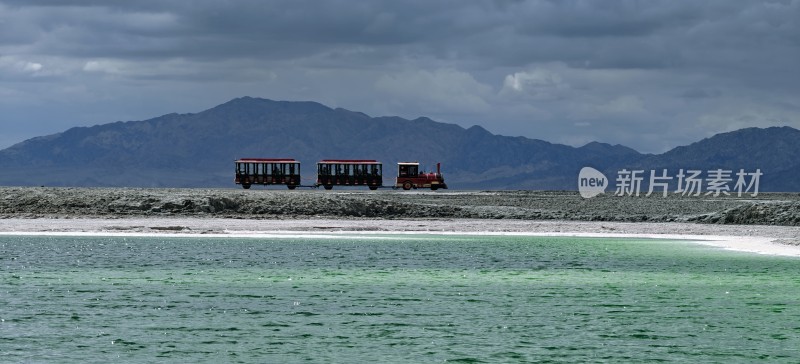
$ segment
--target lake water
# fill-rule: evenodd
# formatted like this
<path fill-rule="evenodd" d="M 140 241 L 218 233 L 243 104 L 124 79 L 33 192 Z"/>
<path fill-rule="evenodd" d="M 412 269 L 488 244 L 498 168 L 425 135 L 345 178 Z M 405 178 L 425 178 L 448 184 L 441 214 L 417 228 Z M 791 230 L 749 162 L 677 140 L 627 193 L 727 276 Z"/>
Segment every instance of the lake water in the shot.
<path fill-rule="evenodd" d="M 618 239 L 411 235 L 407 236 L 345 236 L 333 238 L 63 237 L 0 236 L 0 362 L 107 363 L 111 362 L 252 363 L 318 362 L 322 363 L 543 362 L 635 362 L 652 361 L 720 363 L 764 361 L 800 363 L 800 259 L 731 252 L 685 242 L 639 239 Z"/>

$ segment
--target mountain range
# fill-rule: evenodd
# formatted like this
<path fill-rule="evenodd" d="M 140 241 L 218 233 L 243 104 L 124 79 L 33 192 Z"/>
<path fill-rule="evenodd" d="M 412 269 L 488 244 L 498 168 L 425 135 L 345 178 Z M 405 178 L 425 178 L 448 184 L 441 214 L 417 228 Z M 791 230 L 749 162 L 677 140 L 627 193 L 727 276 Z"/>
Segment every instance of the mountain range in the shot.
<path fill-rule="evenodd" d="M 322 159 L 376 159 L 384 162 L 384 184 L 390 184 L 395 172 L 393 165 L 400 161 L 417 161 L 431 169 L 440 161 L 448 185 L 456 189 L 509 189 L 576 190 L 579 169 L 587 165 L 602 171 L 612 183 L 621 169 L 659 170 L 665 168 L 673 175 L 680 169 L 712 170 L 717 169 L 761 171 L 760 191 L 800 191 L 800 130 L 789 127 L 749 128 L 721 134 L 659 154 L 643 154 L 624 146 L 593 142 L 581 147 L 573 147 L 535 139 L 494 135 L 478 125 L 466 128 L 425 118 L 375 117 L 339 108 L 333 109 L 314 102 L 292 102 L 242 97 L 198 113 L 165 115 L 148 120 L 117 122 L 89 127 L 75 127 L 61 133 L 29 139 L 0 151 L 0 185 L 31 186 L 186 187 L 233 187 L 234 160 L 242 157 L 293 158 L 302 162 L 303 184 L 313 184 L 315 176 L 315 163 Z"/>

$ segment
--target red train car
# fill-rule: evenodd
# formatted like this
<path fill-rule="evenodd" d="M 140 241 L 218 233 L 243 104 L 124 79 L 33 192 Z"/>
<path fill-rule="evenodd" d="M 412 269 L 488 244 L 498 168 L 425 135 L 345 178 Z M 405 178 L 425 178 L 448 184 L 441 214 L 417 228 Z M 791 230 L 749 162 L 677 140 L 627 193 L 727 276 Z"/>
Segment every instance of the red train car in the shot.
<path fill-rule="evenodd" d="M 285 185 L 290 189 L 294 189 L 299 186 L 301 181 L 300 174 L 300 162 L 293 159 L 244 158 L 235 161 L 236 170 L 235 179 L 235 184 L 241 184 L 244 189 L 249 189 L 253 184 L 262 185 Z"/>
<path fill-rule="evenodd" d="M 317 163 L 317 176 L 316 187 L 322 186 L 327 190 L 332 189 L 334 185 L 347 186 L 368 186 L 371 190 L 375 190 L 379 187 L 383 185 L 382 176 L 382 163 L 375 160 L 323 160 Z"/>

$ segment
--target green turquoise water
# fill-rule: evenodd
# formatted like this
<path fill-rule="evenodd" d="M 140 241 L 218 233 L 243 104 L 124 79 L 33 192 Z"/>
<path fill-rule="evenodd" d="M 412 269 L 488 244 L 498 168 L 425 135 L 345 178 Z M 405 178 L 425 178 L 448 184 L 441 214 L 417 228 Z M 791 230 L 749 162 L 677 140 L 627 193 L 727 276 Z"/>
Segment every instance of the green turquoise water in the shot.
<path fill-rule="evenodd" d="M 800 260 L 725 251 L 690 243 L 659 240 L 418 235 L 394 237 L 280 238 L 156 238 L 0 236 L 0 362 L 107 363 L 111 362 L 250 363 L 317 362 L 321 363 L 542 362 L 643 362 L 647 361 L 721 363 L 762 361 L 800 363 Z"/>

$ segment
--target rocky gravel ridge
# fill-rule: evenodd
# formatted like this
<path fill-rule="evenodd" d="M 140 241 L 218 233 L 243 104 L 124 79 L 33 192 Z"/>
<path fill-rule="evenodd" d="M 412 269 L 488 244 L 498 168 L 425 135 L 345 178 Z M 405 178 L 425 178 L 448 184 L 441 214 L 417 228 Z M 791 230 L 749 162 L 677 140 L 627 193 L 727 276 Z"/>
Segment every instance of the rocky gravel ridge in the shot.
<path fill-rule="evenodd" d="M 761 193 L 757 197 L 667 196 L 640 197 L 604 195 L 585 200 L 573 191 L 402 191 L 389 189 L 377 191 L 347 190 L 297 190 L 293 191 L 274 189 L 169 189 L 0 187 L 0 218 L 149 217 L 172 216 L 264 219 L 305 218 L 379 218 L 383 219 L 442 218 L 552 220 L 639 222 L 689 222 L 723 224 L 745 224 L 800 226 L 800 193 Z"/>

